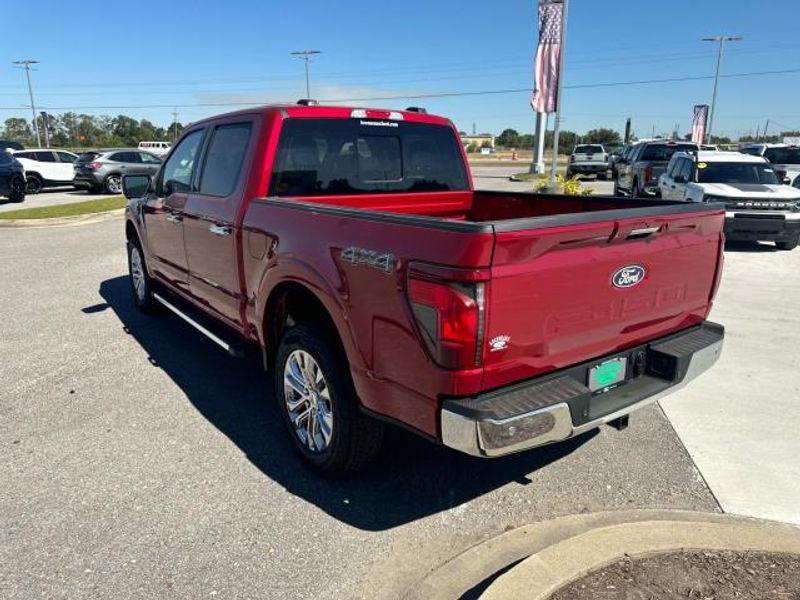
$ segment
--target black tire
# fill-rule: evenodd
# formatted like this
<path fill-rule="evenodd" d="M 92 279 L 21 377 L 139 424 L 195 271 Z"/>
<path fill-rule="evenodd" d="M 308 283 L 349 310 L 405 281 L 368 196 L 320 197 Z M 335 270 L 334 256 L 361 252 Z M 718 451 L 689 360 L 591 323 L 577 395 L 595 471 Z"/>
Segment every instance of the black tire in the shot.
<path fill-rule="evenodd" d="M 152 313 L 157 312 L 157 304 L 152 295 L 152 282 L 149 276 L 145 260 L 145 256 L 138 238 L 134 236 L 133 238 L 128 240 L 127 246 L 130 288 L 135 303 L 138 309 L 147 313 Z M 141 275 L 142 289 L 137 288 L 135 271 L 137 254 L 141 271 Z"/>
<path fill-rule="evenodd" d="M 21 177 L 14 177 L 11 181 L 10 185 L 9 198 L 10 202 L 19 203 L 23 202 L 25 198 L 25 192 L 26 184 L 24 179 Z"/>
<path fill-rule="evenodd" d="M 105 191 L 110 194 L 122 194 L 122 176 L 118 174 L 111 174 L 106 177 L 104 181 L 104 187 Z"/>
<path fill-rule="evenodd" d="M 25 193 L 29 195 L 37 194 L 42 191 L 43 185 L 43 180 L 37 174 L 31 174 L 26 176 L 26 180 Z"/>
<path fill-rule="evenodd" d="M 334 342 L 324 326 L 301 323 L 286 329 L 279 345 L 273 373 L 275 396 L 294 447 L 304 460 L 316 470 L 324 474 L 338 474 L 357 471 L 374 459 L 380 449 L 383 433 L 383 424 L 361 412 L 350 374 L 347 360 Z M 315 372 L 321 374 L 320 393 L 313 402 L 326 407 L 323 411 L 332 417 L 328 444 L 322 448 L 310 448 L 317 443 L 301 439 L 303 424 L 295 427 L 287 405 L 284 378 L 287 362 L 298 355 L 297 350 L 310 356 L 317 365 Z M 316 406 L 313 421 L 318 433 L 322 435 Z M 304 422 L 307 426 L 310 414 Z"/>
<path fill-rule="evenodd" d="M 791 239 L 782 241 L 776 241 L 776 246 L 779 250 L 788 251 L 794 250 L 800 243 L 800 236 L 797 236 Z"/>

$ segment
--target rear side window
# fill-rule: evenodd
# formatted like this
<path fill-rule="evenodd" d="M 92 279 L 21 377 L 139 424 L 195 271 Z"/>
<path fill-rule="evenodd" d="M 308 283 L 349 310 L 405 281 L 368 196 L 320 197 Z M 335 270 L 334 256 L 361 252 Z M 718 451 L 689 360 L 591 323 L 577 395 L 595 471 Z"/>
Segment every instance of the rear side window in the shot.
<path fill-rule="evenodd" d="M 768 148 L 764 153 L 765 158 L 772 163 L 779 164 L 800 164 L 800 148 Z"/>
<path fill-rule="evenodd" d="M 673 154 L 677 151 L 697 151 L 699 147 L 695 144 L 653 144 L 645 147 L 640 159 L 647 161 L 669 161 Z"/>
<path fill-rule="evenodd" d="M 137 163 L 142 162 L 140 158 L 139 153 L 135 152 L 119 152 L 111 155 L 109 159 L 113 161 L 125 163 Z"/>
<path fill-rule="evenodd" d="M 217 126 L 214 130 L 207 151 L 199 187 L 199 193 L 217 196 L 227 196 L 233 192 L 238 181 L 251 133 L 251 123 L 243 123 Z"/>
<path fill-rule="evenodd" d="M 272 178 L 271 195 L 284 196 L 315 196 L 373 193 L 446 191 L 468 189 L 467 177 L 458 141 L 449 127 L 429 124 L 355 119 L 288 119 L 283 125 Z"/>
<path fill-rule="evenodd" d="M 42 162 L 56 162 L 56 159 L 53 153 L 48 151 L 38 151 L 33 153 L 33 159 Z"/>

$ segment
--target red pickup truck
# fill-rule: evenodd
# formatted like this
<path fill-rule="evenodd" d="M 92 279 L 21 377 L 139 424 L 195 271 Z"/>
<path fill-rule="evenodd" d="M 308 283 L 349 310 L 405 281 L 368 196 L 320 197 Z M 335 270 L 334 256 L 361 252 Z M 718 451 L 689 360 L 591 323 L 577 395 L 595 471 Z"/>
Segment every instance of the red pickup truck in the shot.
<path fill-rule="evenodd" d="M 459 134 L 449 120 L 413 108 L 402 111 L 317 106 L 306 104 L 269 106 L 222 115 L 191 124 L 171 151 L 155 179 L 145 175 L 125 177 L 126 233 L 133 298 L 140 308 L 167 307 L 231 353 L 259 347 L 292 440 L 303 457 L 321 471 L 347 471 L 362 465 L 379 448 L 384 421 L 400 424 L 428 438 L 474 456 L 497 456 L 567 439 L 608 422 L 623 427 L 630 412 L 682 386 L 714 363 L 721 350 L 725 329 L 706 320 L 722 273 L 724 206 L 636 198 L 576 197 L 474 190 Z"/>

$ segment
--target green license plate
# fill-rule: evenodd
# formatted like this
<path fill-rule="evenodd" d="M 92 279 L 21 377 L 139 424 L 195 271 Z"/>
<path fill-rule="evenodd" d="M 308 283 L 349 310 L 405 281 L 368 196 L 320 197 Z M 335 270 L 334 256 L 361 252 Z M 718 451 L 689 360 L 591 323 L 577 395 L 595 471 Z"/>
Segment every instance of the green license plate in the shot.
<path fill-rule="evenodd" d="M 603 362 L 589 369 L 588 374 L 588 386 L 591 391 L 606 391 L 624 380 L 626 373 L 627 357 L 618 357 Z"/>

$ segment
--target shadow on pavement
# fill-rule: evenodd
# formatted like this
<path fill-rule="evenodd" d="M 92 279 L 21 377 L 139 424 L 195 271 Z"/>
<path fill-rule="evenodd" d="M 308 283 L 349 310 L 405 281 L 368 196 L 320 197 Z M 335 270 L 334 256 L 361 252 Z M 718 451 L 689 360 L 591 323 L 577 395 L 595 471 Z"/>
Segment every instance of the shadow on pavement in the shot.
<path fill-rule="evenodd" d="M 725 252 L 738 252 L 757 253 L 778 252 L 776 245 L 758 242 L 738 241 L 726 241 L 725 248 Z"/>
<path fill-rule="evenodd" d="M 169 314 L 150 316 L 139 313 L 131 299 L 127 276 L 121 276 L 101 282 L 100 295 L 117 315 L 126 330 L 145 350 L 152 365 L 163 370 L 182 390 L 198 411 L 242 450 L 249 460 L 268 477 L 292 493 L 317 506 L 336 519 L 365 530 L 385 530 L 452 508 L 511 482 L 528 484 L 527 474 L 569 454 L 591 438 L 596 432 L 534 451 L 491 460 L 470 457 L 436 445 L 398 428 L 390 428 L 382 454 L 375 465 L 366 471 L 345 479 L 325 479 L 306 468 L 294 453 L 271 393 L 267 375 L 262 369 L 260 357 L 238 359 L 231 357 L 179 319 Z M 82 310 L 90 314 L 106 308 L 101 303 Z"/>

